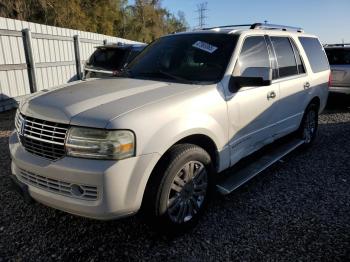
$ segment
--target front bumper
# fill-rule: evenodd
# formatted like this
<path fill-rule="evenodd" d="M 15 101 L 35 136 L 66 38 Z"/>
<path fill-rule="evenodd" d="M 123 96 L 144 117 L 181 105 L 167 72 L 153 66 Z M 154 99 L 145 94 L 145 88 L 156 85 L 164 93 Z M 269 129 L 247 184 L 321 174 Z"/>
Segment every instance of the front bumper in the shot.
<path fill-rule="evenodd" d="M 157 153 L 149 154 L 117 161 L 85 159 L 69 157 L 65 157 L 56 161 L 51 161 L 32 154 L 26 151 L 19 141 L 17 133 L 13 132 L 9 140 L 10 151 L 12 159 L 12 173 L 21 184 L 26 186 L 28 194 L 37 201 L 54 208 L 78 215 L 98 219 L 112 219 L 129 215 L 137 212 L 140 208 L 145 187 L 153 168 L 160 157 Z M 59 181 L 66 184 L 85 185 L 96 187 L 98 192 L 96 199 L 84 199 L 71 195 L 65 195 L 42 187 L 38 184 L 30 183 L 22 178 L 24 173 L 30 173 L 32 181 L 42 181 L 48 185 L 53 181 Z"/>
<path fill-rule="evenodd" d="M 11 178 L 12 185 L 12 189 L 20 194 L 27 203 L 32 203 L 33 201 L 33 200 L 28 191 L 28 186 L 25 184 L 19 181 L 16 176 L 13 175 L 9 178 Z"/>
<path fill-rule="evenodd" d="M 348 87 L 343 87 L 331 86 L 329 89 L 330 92 L 345 94 L 350 94 L 350 86 Z"/>

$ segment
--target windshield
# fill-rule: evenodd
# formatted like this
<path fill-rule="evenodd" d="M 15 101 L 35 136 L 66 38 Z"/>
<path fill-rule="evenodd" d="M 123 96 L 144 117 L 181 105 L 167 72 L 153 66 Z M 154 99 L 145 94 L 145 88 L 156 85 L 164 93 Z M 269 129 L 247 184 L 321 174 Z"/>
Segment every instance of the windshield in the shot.
<path fill-rule="evenodd" d="M 128 65 L 126 70 L 129 72 L 130 77 L 146 79 L 163 79 L 178 82 L 186 82 L 202 84 L 216 83 L 222 79 L 236 43 L 237 37 L 233 35 L 216 33 L 206 34 L 200 34 L 183 34 L 167 36 L 159 39 L 154 42 L 149 46 Z"/>
<path fill-rule="evenodd" d="M 126 60 L 127 63 L 131 63 L 129 62 L 131 61 L 144 49 L 137 48 L 139 49 L 132 49 L 129 54 Z"/>
<path fill-rule="evenodd" d="M 122 68 L 125 62 L 124 59 L 125 55 L 130 51 L 128 49 L 112 48 L 98 48 L 91 56 L 87 64 L 88 66 L 98 68 L 110 70 L 117 70 Z"/>
<path fill-rule="evenodd" d="M 333 49 L 326 49 L 326 51 L 330 65 L 350 65 L 350 49 L 335 48 Z"/>

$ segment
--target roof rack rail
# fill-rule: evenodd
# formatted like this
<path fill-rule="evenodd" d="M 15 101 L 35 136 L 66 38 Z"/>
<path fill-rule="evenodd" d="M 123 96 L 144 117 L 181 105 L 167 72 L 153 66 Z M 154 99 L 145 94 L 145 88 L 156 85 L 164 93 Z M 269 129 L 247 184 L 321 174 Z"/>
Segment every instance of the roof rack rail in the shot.
<path fill-rule="evenodd" d="M 325 44 L 322 46 L 327 47 L 341 47 L 350 46 L 350 43 L 343 43 L 341 44 Z"/>
<path fill-rule="evenodd" d="M 201 30 L 207 30 L 225 28 L 230 28 L 245 27 L 249 27 L 249 29 L 265 29 L 274 30 L 291 31 L 295 31 L 301 33 L 305 31 L 303 29 L 299 27 L 295 27 L 282 25 L 271 24 L 259 23 L 255 23 L 253 24 L 247 24 L 231 25 L 227 25 L 212 27 L 204 28 Z"/>
<path fill-rule="evenodd" d="M 299 32 L 301 33 L 305 31 L 302 28 L 298 27 L 287 26 L 283 25 L 271 24 L 260 23 L 256 23 L 251 25 L 251 29 L 267 29 L 271 30 L 277 29 L 275 30 L 290 31 L 294 31 Z"/>
<path fill-rule="evenodd" d="M 229 25 L 217 26 L 213 27 L 203 28 L 200 30 L 209 30 L 213 29 L 228 28 L 244 27 L 251 27 L 251 24 L 240 24 L 236 25 Z"/>

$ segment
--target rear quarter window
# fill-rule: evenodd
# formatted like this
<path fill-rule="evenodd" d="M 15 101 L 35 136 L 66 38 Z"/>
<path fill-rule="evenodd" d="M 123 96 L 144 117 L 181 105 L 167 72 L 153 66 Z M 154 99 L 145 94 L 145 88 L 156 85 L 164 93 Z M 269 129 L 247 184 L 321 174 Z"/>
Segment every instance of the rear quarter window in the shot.
<path fill-rule="evenodd" d="M 329 63 L 323 48 L 317 38 L 309 37 L 299 37 L 299 40 L 304 49 L 311 66 L 311 68 L 314 73 L 317 73 L 322 71 L 329 70 Z"/>

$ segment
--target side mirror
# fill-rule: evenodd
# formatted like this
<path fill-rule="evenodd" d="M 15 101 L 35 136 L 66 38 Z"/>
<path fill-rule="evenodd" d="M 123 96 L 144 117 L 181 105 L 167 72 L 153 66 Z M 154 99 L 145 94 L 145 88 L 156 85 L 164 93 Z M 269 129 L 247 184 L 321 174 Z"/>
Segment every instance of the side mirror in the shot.
<path fill-rule="evenodd" d="M 252 67 L 246 69 L 241 76 L 231 76 L 230 82 L 229 84 L 229 88 L 231 92 L 234 92 L 238 90 L 243 87 L 252 87 L 267 86 L 271 85 L 272 79 L 272 69 L 270 68 L 257 68 Z"/>

